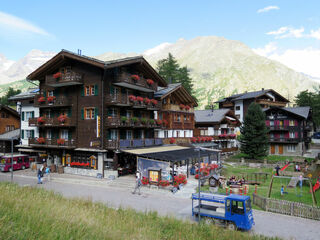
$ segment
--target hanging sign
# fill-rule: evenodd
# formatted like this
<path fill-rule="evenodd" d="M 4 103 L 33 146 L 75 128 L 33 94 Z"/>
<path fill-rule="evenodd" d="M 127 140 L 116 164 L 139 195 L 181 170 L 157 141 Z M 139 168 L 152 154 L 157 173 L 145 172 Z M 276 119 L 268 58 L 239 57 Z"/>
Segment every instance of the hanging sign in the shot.
<path fill-rule="evenodd" d="M 100 129 L 101 125 L 100 116 L 97 116 L 96 121 L 97 132 L 96 130 L 97 134 L 97 138 L 100 137 L 100 131 L 101 127 Z"/>

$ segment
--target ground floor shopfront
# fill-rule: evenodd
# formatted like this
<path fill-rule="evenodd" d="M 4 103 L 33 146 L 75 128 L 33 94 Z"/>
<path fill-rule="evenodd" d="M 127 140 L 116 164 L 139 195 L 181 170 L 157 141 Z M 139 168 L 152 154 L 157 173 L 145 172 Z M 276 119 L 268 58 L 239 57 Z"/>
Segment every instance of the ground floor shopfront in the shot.
<path fill-rule="evenodd" d="M 282 144 L 284 143 L 271 143 L 269 146 L 269 154 L 271 155 L 275 155 L 294 156 L 301 156 L 306 152 L 306 148 L 304 144 L 305 143 Z"/>

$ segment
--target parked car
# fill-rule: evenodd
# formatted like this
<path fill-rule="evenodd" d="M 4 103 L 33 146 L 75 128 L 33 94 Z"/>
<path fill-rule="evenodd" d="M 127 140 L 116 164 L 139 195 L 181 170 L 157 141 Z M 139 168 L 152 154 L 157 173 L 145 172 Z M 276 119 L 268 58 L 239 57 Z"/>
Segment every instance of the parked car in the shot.
<path fill-rule="evenodd" d="M 29 156 L 20 154 L 18 155 L 13 155 L 13 170 L 17 170 L 29 168 L 30 166 L 29 160 Z M 10 155 L 4 155 L 6 156 L 1 156 L 0 165 L 0 170 L 4 172 L 9 171 L 11 171 L 12 164 L 11 163 L 12 156 Z"/>
<path fill-rule="evenodd" d="M 320 132 L 315 132 L 312 137 L 314 139 L 320 139 Z"/>

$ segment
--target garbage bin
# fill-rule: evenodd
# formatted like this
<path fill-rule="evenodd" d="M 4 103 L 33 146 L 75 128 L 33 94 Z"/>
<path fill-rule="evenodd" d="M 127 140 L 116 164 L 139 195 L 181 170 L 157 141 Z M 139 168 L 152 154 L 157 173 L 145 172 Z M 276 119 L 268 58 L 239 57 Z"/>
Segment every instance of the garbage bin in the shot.
<path fill-rule="evenodd" d="M 59 165 L 58 168 L 58 172 L 59 174 L 63 174 L 64 172 L 64 167 L 61 165 Z"/>
<path fill-rule="evenodd" d="M 50 172 L 52 173 L 56 172 L 56 165 L 52 164 L 51 166 L 50 164 Z"/>

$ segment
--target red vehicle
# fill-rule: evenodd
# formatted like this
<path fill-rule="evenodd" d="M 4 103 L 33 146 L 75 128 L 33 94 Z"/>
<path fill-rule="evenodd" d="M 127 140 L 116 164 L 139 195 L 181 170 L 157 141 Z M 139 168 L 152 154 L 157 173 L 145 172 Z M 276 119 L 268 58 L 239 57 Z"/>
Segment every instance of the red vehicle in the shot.
<path fill-rule="evenodd" d="M 18 170 L 28 168 L 30 167 L 29 158 L 29 156 L 20 154 L 18 155 L 13 155 L 13 170 Z M 11 163 L 12 156 L 11 155 L 7 155 L 5 156 L 1 156 L 0 159 L 0 170 L 4 172 L 6 171 L 10 171 L 12 166 Z"/>

